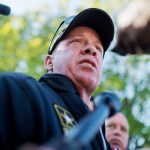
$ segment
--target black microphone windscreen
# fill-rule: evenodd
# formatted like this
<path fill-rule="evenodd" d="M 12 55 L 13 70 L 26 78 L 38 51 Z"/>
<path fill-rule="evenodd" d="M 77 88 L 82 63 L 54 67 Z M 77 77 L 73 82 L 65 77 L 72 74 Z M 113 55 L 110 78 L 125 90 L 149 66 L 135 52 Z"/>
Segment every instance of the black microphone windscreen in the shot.
<path fill-rule="evenodd" d="M 0 14 L 5 15 L 9 15 L 10 13 L 10 7 L 6 6 L 7 5 L 0 4 Z"/>
<path fill-rule="evenodd" d="M 110 109 L 110 113 L 109 117 L 120 111 L 121 107 L 122 107 L 122 103 L 121 103 L 120 99 L 117 94 L 114 93 L 109 91 L 105 91 L 100 93 L 94 98 L 94 103 L 95 107 L 97 107 L 101 105 L 102 104 L 106 104 Z"/>

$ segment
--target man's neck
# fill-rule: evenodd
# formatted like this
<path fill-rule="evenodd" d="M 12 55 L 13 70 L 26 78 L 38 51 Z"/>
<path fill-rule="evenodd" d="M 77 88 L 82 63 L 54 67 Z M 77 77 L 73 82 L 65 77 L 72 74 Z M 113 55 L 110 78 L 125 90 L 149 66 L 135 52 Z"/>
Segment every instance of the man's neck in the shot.
<path fill-rule="evenodd" d="M 92 100 L 91 102 L 91 95 L 86 92 L 88 91 L 81 89 L 83 90 L 79 90 L 78 92 L 81 98 L 84 102 L 85 103 L 86 103 L 91 111 L 95 108 L 94 107 Z"/>

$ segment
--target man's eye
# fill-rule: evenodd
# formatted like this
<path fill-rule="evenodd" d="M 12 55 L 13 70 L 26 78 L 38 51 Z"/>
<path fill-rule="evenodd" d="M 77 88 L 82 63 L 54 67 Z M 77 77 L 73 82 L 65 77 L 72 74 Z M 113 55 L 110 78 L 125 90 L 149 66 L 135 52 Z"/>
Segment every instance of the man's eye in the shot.
<path fill-rule="evenodd" d="M 125 132 L 127 132 L 127 129 L 124 127 L 122 127 L 121 130 Z"/>
<path fill-rule="evenodd" d="M 70 42 L 72 43 L 81 43 L 81 40 L 75 39 Z"/>
<path fill-rule="evenodd" d="M 110 123 L 107 127 L 111 129 L 115 128 L 115 125 L 111 124 Z"/>
<path fill-rule="evenodd" d="M 101 51 L 101 48 L 97 47 L 95 48 L 99 51 Z"/>
<path fill-rule="evenodd" d="M 96 49 L 101 52 L 102 52 L 102 48 L 100 46 L 96 46 Z"/>

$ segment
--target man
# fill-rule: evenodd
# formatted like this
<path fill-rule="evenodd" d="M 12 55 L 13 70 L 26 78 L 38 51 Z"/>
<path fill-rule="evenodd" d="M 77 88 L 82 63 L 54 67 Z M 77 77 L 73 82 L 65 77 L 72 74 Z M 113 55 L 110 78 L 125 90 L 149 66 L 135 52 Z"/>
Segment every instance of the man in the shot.
<path fill-rule="evenodd" d="M 117 19 L 118 27 L 117 47 L 118 48 L 113 49 L 113 51 L 118 53 L 122 55 L 133 54 L 150 54 L 150 0 L 134 0 L 120 13 L 119 14 Z"/>
<path fill-rule="evenodd" d="M 27 142 L 39 144 L 43 144 L 54 138 L 59 138 L 63 135 L 67 135 L 72 127 L 76 126 L 79 121 L 93 108 L 92 104 L 90 100 L 93 92 L 100 82 L 102 71 L 102 65 L 104 54 L 113 39 L 114 33 L 114 26 L 112 20 L 106 12 L 96 8 L 89 8 L 79 13 L 77 16 L 66 19 L 60 26 L 67 23 L 69 25 L 64 29 L 63 29 L 56 41 L 52 40 L 45 62 L 45 67 L 48 72 L 40 78 L 38 82 L 33 78 L 23 74 L 15 73 L 1 73 L 0 78 L 0 149 L 3 150 L 11 149 L 12 150 Z M 84 149 L 95 150 L 103 149 L 103 134 L 97 133 L 91 142 L 86 145 Z M 109 150 L 109 145 L 106 146 Z"/>
<path fill-rule="evenodd" d="M 109 143 L 113 149 L 114 146 L 115 147 L 120 149 L 118 150 L 127 150 L 128 146 L 129 134 L 129 126 L 128 121 L 124 114 L 123 114 L 120 112 L 111 117 L 107 119 L 106 119 L 105 123 L 106 131 L 106 138 Z"/>

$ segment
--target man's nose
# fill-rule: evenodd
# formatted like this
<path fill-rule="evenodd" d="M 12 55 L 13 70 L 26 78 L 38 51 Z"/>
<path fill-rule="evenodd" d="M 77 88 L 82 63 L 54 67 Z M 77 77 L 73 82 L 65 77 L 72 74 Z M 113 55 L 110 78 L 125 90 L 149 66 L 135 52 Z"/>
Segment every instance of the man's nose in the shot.
<path fill-rule="evenodd" d="M 84 54 L 87 54 L 95 56 L 97 55 L 97 50 L 95 46 L 91 44 L 89 44 L 85 46 L 82 50 L 83 55 Z"/>
<path fill-rule="evenodd" d="M 113 133 L 115 134 L 113 135 L 119 135 L 120 137 L 121 133 L 121 129 L 117 127 L 115 128 Z"/>

